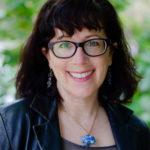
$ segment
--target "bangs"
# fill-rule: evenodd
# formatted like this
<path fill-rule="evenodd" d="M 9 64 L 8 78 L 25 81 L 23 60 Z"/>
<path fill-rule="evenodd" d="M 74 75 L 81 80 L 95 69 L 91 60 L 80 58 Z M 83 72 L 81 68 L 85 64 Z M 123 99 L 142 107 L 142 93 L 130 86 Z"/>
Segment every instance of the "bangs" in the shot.
<path fill-rule="evenodd" d="M 100 30 L 103 28 L 102 17 L 101 15 L 104 14 L 100 12 L 101 10 L 100 6 L 91 0 L 83 1 L 85 0 L 76 0 L 72 1 L 68 0 L 69 1 L 62 2 L 58 4 L 56 4 L 51 13 L 51 17 L 48 20 L 51 25 L 52 26 L 58 28 L 63 31 L 65 31 L 69 36 L 73 35 L 75 30 L 77 30 L 81 31 L 84 27 L 90 30 L 94 29 L 95 30 Z"/>

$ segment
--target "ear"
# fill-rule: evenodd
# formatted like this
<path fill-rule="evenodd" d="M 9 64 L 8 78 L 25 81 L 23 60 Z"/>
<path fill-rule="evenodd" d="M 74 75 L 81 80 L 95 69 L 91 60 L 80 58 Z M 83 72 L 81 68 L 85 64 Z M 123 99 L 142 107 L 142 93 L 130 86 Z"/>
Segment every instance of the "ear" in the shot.
<path fill-rule="evenodd" d="M 115 48 L 118 48 L 118 43 L 116 42 L 114 42 L 113 45 Z"/>
<path fill-rule="evenodd" d="M 46 58 L 48 61 L 50 58 L 49 53 L 47 52 L 45 47 L 42 47 L 41 50 L 42 53 Z"/>
<path fill-rule="evenodd" d="M 114 51 L 110 49 L 109 52 L 109 66 L 113 65 L 112 64 L 112 56 L 113 58 Z M 115 42 L 111 45 L 113 45 L 113 47 L 117 48 L 118 46 L 118 44 L 119 43 Z"/>
<path fill-rule="evenodd" d="M 110 51 L 109 58 L 109 66 L 113 65 L 112 64 L 112 58 L 113 56 L 111 52 Z"/>
<path fill-rule="evenodd" d="M 109 60 L 108 65 L 111 66 L 112 64 L 113 51 L 110 49 L 109 48 L 108 58 Z"/>
<path fill-rule="evenodd" d="M 48 62 L 50 68 L 52 69 L 51 66 L 50 59 L 51 61 L 50 56 L 50 52 L 48 50 L 48 53 L 45 47 L 42 47 L 41 50 L 42 53 L 46 58 Z"/>

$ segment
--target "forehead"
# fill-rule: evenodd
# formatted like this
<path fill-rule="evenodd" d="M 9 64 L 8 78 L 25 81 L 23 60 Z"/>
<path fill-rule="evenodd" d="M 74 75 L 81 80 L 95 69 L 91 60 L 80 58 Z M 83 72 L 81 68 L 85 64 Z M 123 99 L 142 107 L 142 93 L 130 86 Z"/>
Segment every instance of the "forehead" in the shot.
<path fill-rule="evenodd" d="M 63 31 L 58 28 L 54 28 L 55 34 L 55 35 L 53 39 L 58 40 L 65 39 L 67 38 L 76 40 L 81 39 L 87 38 L 87 39 L 91 37 L 98 37 L 107 38 L 107 37 L 103 29 L 99 30 L 90 30 L 86 28 L 82 28 L 81 31 L 77 30 L 74 31 L 73 35 L 69 35 L 64 31 Z"/>

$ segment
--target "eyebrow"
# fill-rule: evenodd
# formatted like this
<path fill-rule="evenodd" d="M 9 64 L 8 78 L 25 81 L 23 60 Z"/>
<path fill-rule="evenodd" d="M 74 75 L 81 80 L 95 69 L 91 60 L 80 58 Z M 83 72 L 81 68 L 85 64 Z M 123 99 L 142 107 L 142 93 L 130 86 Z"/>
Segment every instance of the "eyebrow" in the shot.
<path fill-rule="evenodd" d="M 60 40 L 65 37 L 70 37 L 72 36 L 62 35 L 58 37 L 57 36 L 57 40 Z M 84 37 L 86 38 L 90 38 L 91 37 L 98 36 L 99 37 L 101 35 L 95 34 L 91 35 L 88 35 Z"/>
<path fill-rule="evenodd" d="M 97 34 L 93 34 L 91 35 L 84 36 L 86 37 L 84 38 L 88 38 L 98 36 L 98 37 L 101 36 Z"/>
<path fill-rule="evenodd" d="M 57 40 L 60 40 L 65 37 L 71 37 L 69 36 L 62 35 L 58 37 L 57 36 Z"/>
<path fill-rule="evenodd" d="M 58 40 L 60 40 L 65 37 L 72 37 L 68 35 L 65 35 L 63 31 L 62 33 L 61 31 L 62 35 L 58 36 L 57 39 Z"/>

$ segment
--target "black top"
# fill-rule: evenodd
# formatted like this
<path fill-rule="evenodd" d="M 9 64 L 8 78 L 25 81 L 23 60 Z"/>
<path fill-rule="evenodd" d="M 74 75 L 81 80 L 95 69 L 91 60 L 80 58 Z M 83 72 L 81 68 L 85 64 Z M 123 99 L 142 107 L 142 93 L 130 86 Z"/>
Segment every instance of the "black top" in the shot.
<path fill-rule="evenodd" d="M 62 150 L 117 150 L 116 145 L 101 147 L 87 147 L 73 143 L 63 138 L 62 139 Z"/>
<path fill-rule="evenodd" d="M 23 98 L 10 105 L 0 107 L 0 150 L 61 150 L 62 146 L 61 142 L 62 142 L 60 133 L 58 115 L 58 98 L 53 97 L 49 97 L 45 95 L 35 95 L 34 99 L 28 98 Z M 144 122 L 136 116 L 134 115 L 132 111 L 125 107 L 118 104 L 110 105 L 112 104 L 105 104 L 104 107 L 107 113 L 110 123 L 116 144 L 117 150 L 150 150 L 150 133 L 148 128 Z"/>

